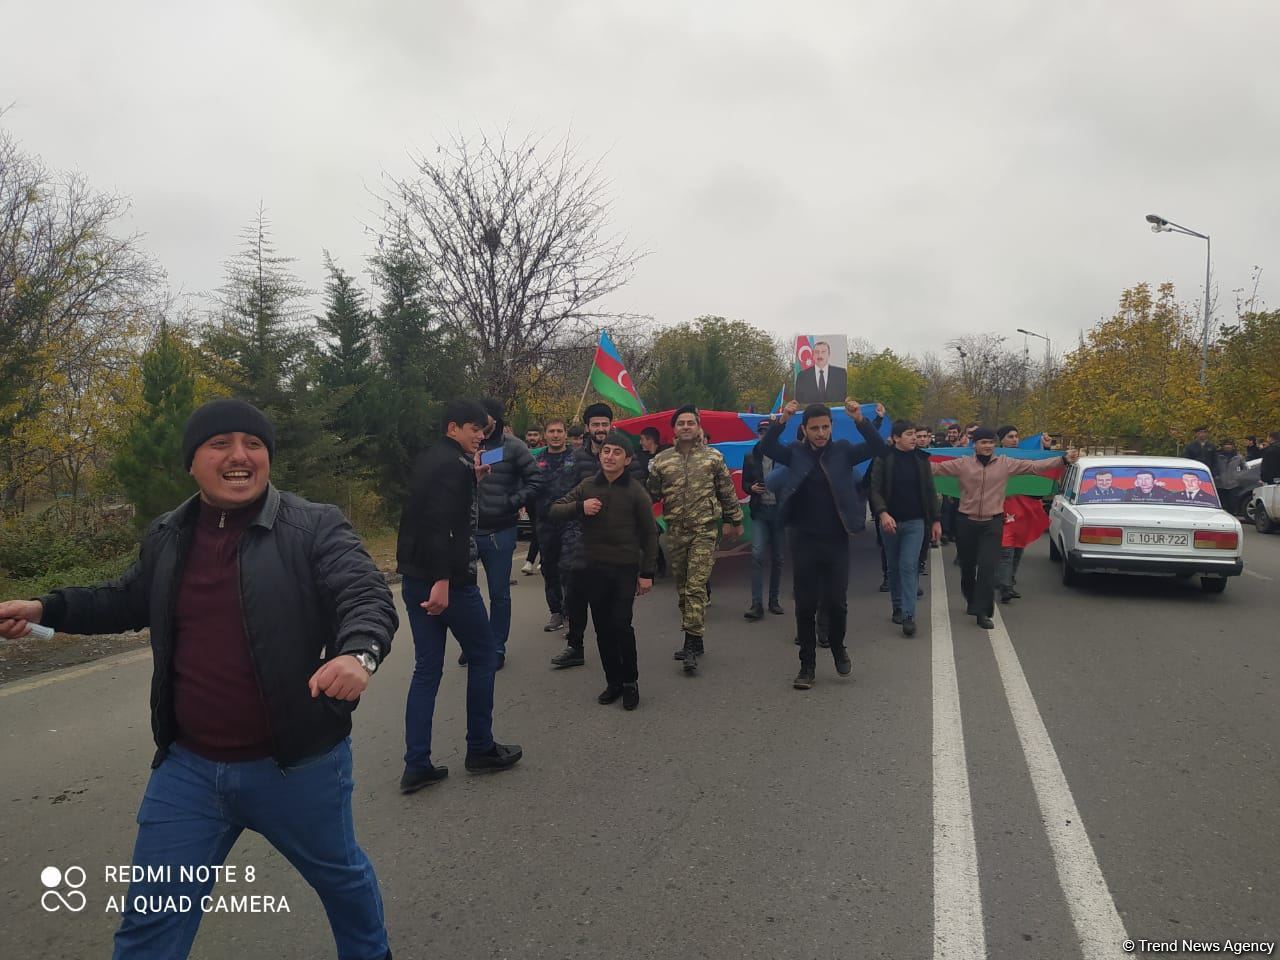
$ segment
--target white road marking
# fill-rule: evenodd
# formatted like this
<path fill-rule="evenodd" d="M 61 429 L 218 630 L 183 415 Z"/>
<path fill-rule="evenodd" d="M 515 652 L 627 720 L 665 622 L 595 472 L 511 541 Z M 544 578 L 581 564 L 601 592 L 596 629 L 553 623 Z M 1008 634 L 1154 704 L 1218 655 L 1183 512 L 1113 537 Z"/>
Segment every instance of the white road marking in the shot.
<path fill-rule="evenodd" d="M 1126 940 L 1126 934 L 1054 748 L 1002 619 L 997 609 L 990 639 L 1017 732 L 1025 755 L 1040 811 L 1050 842 L 1060 882 L 1085 960 L 1100 960 L 1117 956 L 1117 947 Z"/>
<path fill-rule="evenodd" d="M 151 658 L 151 651 L 149 647 L 145 649 L 108 657 L 86 665 L 69 668 L 49 673 L 32 680 L 14 682 L 0 686 L 0 698 L 35 690 L 55 683 L 80 677 L 104 670 L 128 665 L 134 662 Z"/>
<path fill-rule="evenodd" d="M 972 807 L 946 589 L 946 573 L 942 550 L 931 553 L 932 580 L 930 621 L 932 642 L 933 719 L 932 738 L 934 907 L 934 960 L 983 960 L 987 956 Z"/>
<path fill-rule="evenodd" d="M 1273 578 L 1258 573 L 1252 570 L 1245 568 L 1242 572 L 1246 575 L 1265 581 L 1270 582 Z"/>

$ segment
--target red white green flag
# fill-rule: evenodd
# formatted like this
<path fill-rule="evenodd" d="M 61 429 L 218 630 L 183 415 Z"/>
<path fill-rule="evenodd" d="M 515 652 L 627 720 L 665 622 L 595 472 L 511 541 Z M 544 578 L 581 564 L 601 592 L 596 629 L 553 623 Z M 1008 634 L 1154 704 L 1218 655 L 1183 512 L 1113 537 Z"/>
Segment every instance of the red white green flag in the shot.
<path fill-rule="evenodd" d="M 602 330 L 590 376 L 590 384 L 602 398 L 613 406 L 633 416 L 643 415 L 646 410 L 613 342 L 607 333 Z"/>

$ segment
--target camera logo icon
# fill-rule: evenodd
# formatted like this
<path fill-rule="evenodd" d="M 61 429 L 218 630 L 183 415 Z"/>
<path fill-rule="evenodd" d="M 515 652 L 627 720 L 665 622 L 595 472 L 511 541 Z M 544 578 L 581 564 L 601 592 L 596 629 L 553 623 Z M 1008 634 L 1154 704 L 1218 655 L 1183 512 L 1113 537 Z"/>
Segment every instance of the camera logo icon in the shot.
<path fill-rule="evenodd" d="M 81 866 L 72 866 L 62 870 L 53 866 L 48 866 L 41 871 L 40 877 L 42 885 L 46 888 L 41 897 L 41 906 L 48 912 L 57 912 L 64 908 L 70 912 L 79 912 L 85 909 L 87 902 L 86 895 L 79 889 L 86 883 L 86 873 Z M 60 888 L 64 885 L 68 888 L 65 894 Z"/>

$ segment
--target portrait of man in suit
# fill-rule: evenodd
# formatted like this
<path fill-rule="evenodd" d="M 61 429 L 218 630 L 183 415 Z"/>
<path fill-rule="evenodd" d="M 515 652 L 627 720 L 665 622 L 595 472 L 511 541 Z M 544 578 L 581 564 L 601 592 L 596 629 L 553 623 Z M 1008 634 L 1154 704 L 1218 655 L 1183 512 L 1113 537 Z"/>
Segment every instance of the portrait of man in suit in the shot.
<path fill-rule="evenodd" d="M 1219 505 L 1217 499 L 1210 491 L 1205 489 L 1205 478 L 1193 472 L 1184 472 L 1181 477 L 1183 485 L 1183 492 L 1170 498 L 1174 502 L 1204 506 L 1215 507 Z"/>
<path fill-rule="evenodd" d="M 841 405 L 848 395 L 847 369 L 843 364 L 848 362 L 844 336 L 816 340 L 812 347 L 812 364 L 800 370 L 797 376 L 795 388 L 795 399 L 802 404 L 818 402 Z M 832 341 L 837 341 L 838 350 L 832 351 Z M 834 365 L 837 359 L 842 365 Z"/>

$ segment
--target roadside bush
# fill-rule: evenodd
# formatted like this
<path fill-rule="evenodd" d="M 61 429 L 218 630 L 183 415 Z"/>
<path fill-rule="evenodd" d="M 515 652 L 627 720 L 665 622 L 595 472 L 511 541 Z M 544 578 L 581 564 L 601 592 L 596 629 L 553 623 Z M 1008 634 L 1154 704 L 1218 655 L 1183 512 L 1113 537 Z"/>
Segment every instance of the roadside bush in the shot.
<path fill-rule="evenodd" d="M 40 512 L 11 519 L 0 525 L 0 576 L 13 580 L 39 580 L 65 572 L 105 569 L 120 558 L 130 558 L 136 550 L 138 540 L 127 513 L 106 514 L 94 504 L 80 502 L 54 505 Z"/>

